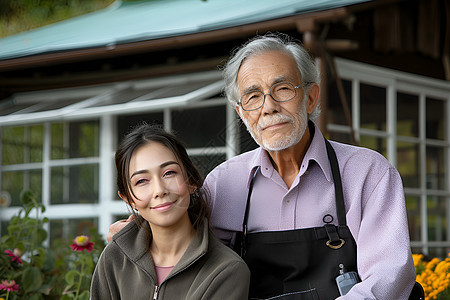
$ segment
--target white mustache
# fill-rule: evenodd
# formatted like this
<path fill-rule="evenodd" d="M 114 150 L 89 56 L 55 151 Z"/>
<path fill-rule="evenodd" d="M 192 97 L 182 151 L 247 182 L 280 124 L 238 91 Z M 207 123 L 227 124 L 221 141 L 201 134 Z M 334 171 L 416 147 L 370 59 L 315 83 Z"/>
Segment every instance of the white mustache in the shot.
<path fill-rule="evenodd" d="M 278 113 L 278 114 L 266 117 L 267 118 L 262 119 L 262 121 L 257 124 L 257 130 L 260 131 L 264 128 L 270 126 L 277 124 L 286 122 L 293 123 L 294 123 L 294 121 L 291 117 Z"/>

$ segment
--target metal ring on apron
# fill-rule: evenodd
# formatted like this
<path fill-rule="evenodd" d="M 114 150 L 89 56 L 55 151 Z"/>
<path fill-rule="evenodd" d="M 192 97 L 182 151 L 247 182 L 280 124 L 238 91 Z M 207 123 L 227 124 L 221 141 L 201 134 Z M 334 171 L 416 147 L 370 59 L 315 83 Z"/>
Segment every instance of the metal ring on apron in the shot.
<path fill-rule="evenodd" d="M 346 242 L 342 239 L 340 239 L 341 244 L 340 242 L 340 244 L 335 246 L 331 244 L 331 240 L 328 240 L 326 243 L 327 246 L 333 249 L 338 249 L 342 247 L 345 243 Z"/>

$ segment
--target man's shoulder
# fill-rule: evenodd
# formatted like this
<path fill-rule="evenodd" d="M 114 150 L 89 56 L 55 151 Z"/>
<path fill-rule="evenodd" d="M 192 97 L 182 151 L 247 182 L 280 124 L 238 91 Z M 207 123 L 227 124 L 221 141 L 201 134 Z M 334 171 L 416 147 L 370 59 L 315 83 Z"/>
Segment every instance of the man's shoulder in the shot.
<path fill-rule="evenodd" d="M 368 172 L 384 172 L 388 169 L 394 168 L 392 165 L 383 154 L 375 150 L 369 148 L 358 146 L 351 145 L 333 141 L 330 142 L 336 153 L 341 170 L 346 171 L 354 171 L 358 170 L 361 172 L 365 170 Z"/>
<path fill-rule="evenodd" d="M 365 147 L 352 145 L 334 141 L 329 141 L 335 150 L 337 157 L 341 157 L 351 159 L 349 158 L 364 159 L 369 159 L 385 161 L 387 162 L 387 159 L 379 152 L 375 150 Z"/>

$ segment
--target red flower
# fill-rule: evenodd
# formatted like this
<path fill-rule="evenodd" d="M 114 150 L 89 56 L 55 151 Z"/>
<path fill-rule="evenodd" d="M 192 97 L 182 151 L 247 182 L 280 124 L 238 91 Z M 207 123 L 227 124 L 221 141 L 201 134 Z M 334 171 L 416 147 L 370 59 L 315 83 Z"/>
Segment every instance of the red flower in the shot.
<path fill-rule="evenodd" d="M 8 280 L 2 280 L 2 283 L 0 285 L 0 290 L 11 291 L 17 291 L 19 287 L 20 286 L 16 284 L 14 280 L 12 280 L 8 282 Z"/>
<path fill-rule="evenodd" d="M 85 251 L 90 252 L 94 249 L 93 248 L 94 243 L 90 242 L 89 243 L 89 238 L 88 236 L 80 235 L 82 236 L 78 236 L 73 240 L 74 244 L 71 245 L 73 251 L 80 251 L 87 250 Z"/>
<path fill-rule="evenodd" d="M 3 251 L 6 253 L 8 257 L 11 257 L 13 262 L 15 262 L 19 264 L 23 264 L 23 263 L 19 256 L 15 255 L 12 251 L 8 250 Z"/>

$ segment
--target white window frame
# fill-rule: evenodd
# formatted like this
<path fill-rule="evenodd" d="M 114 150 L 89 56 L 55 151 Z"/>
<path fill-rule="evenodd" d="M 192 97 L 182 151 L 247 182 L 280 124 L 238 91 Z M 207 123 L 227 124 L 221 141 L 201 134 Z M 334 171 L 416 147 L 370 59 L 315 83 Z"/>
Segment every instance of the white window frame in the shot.
<path fill-rule="evenodd" d="M 220 94 L 223 88 L 222 74 L 217 71 L 171 76 L 163 78 L 142 80 L 90 87 L 70 88 L 26 93 L 13 95 L 12 99 L 15 103 L 29 104 L 29 108 L 4 116 L 0 116 L 0 136 L 2 126 L 44 125 L 43 159 L 40 163 L 0 166 L 0 186 L 2 172 L 7 171 L 38 169 L 42 169 L 42 203 L 47 207 L 43 217 L 50 219 L 67 219 L 98 218 L 98 228 L 101 235 L 106 237 L 110 224 L 114 221 L 115 216 L 128 214 L 129 211 L 124 202 L 117 199 L 114 177 L 115 172 L 114 157 L 117 133 L 117 116 L 126 114 L 160 112 L 164 113 L 164 128 L 169 131 L 172 129 L 171 111 L 174 110 L 220 106 L 226 110 L 226 139 L 225 146 L 219 147 L 206 147 L 191 149 L 187 149 L 190 155 L 213 154 L 224 154 L 227 160 L 239 153 L 238 124 L 234 110 L 223 97 L 210 98 L 216 94 Z M 50 200 L 50 170 L 55 164 L 62 165 L 85 164 L 88 163 L 99 163 L 99 198 L 97 204 L 67 204 L 51 205 Z M 50 160 L 51 146 L 51 123 L 56 122 L 82 121 L 83 120 L 99 120 L 99 157 L 69 159 L 54 161 Z M 179 85 L 188 84 L 206 80 L 217 80 L 184 95 L 159 99 L 155 99 L 155 94 L 142 96 L 125 103 L 99 106 L 117 93 L 125 91 L 130 88 L 138 90 L 155 87 L 170 86 L 175 88 Z M 86 99 L 56 110 L 37 112 L 46 102 L 64 99 L 76 99 L 81 97 Z M 19 207 L 9 207 L 0 209 L 0 221 L 6 221 L 18 213 Z M 0 138 L 0 156 L 2 147 Z"/>
<path fill-rule="evenodd" d="M 388 69 L 356 62 L 336 57 L 336 64 L 338 72 L 341 78 L 352 82 L 352 126 L 357 142 L 362 134 L 387 139 L 387 158 L 395 167 L 397 163 L 397 141 L 413 142 L 419 144 L 421 148 L 420 155 L 420 186 L 416 188 L 405 188 L 405 194 L 420 197 L 421 209 L 421 241 L 411 241 L 411 246 L 415 248 L 421 248 L 423 254 L 428 254 L 431 247 L 443 247 L 450 248 L 450 120 L 450 83 L 445 81 Z M 384 132 L 360 128 L 360 96 L 359 89 L 360 83 L 365 83 L 386 88 L 386 131 Z M 419 137 L 403 137 L 397 135 L 396 121 L 397 117 L 397 92 L 402 92 L 419 95 Z M 429 241 L 427 227 L 427 196 L 437 196 L 447 198 L 447 209 L 446 213 L 447 223 L 447 241 Z M 445 148 L 445 178 L 446 188 L 439 190 L 426 189 L 426 145 L 441 146 Z M 427 139 L 425 130 L 426 122 L 425 100 L 426 96 L 441 99 L 446 103 L 445 119 L 446 123 L 446 135 L 444 140 L 437 140 Z M 351 133 L 350 127 L 345 125 L 327 124 L 327 130 L 331 132 L 338 132 Z"/>

